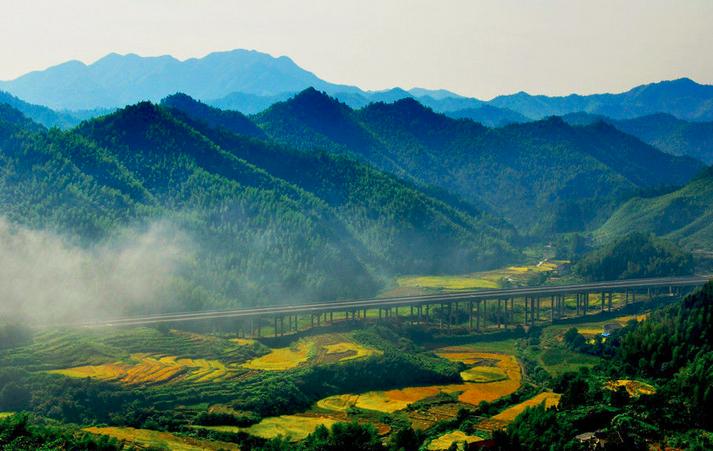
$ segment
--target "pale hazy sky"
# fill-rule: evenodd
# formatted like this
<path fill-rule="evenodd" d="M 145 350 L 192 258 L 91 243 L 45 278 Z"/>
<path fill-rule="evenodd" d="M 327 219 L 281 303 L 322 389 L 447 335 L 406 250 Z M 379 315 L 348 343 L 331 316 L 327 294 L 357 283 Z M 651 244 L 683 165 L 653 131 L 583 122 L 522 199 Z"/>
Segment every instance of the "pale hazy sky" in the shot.
<path fill-rule="evenodd" d="M 687 76 L 704 83 L 713 83 L 713 0 L 349 0 L 255 1 L 223 0 L 0 0 L 0 79 L 10 79 L 32 70 L 44 68 L 73 58 L 90 63 L 110 52 L 150 55 L 171 54 L 181 59 L 234 48 L 254 49 L 276 55 L 289 55 L 296 63 L 329 81 L 357 85 L 365 89 L 384 89 L 392 86 L 442 88 L 481 98 L 523 90 L 533 93 L 555 94 L 621 91 L 640 83 Z"/>

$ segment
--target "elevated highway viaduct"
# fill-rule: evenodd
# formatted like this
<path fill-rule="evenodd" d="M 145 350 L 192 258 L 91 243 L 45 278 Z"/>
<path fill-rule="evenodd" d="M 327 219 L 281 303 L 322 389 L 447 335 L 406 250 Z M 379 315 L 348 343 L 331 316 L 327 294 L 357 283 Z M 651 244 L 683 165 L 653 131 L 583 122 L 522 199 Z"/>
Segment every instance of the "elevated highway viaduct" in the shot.
<path fill-rule="evenodd" d="M 87 327 L 118 327 L 229 319 L 237 326 L 240 337 L 260 337 L 263 333 L 276 336 L 297 331 L 301 328 L 318 326 L 339 321 L 406 321 L 444 328 L 459 327 L 480 331 L 495 328 L 505 328 L 520 325 L 528 326 L 620 308 L 633 303 L 652 300 L 658 297 L 677 295 L 703 285 L 713 277 L 708 275 L 622 280 L 568 285 L 497 289 L 426 295 L 349 300 L 304 304 L 248 308 L 228 310 L 163 314 L 102 320 L 78 324 Z"/>

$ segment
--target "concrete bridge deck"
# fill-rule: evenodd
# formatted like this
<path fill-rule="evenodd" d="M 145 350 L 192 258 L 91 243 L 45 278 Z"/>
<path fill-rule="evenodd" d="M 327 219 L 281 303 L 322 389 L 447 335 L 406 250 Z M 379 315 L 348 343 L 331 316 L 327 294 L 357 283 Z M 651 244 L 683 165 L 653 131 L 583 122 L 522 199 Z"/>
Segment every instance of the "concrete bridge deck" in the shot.
<path fill-rule="evenodd" d="M 465 303 L 468 316 L 468 327 L 480 329 L 482 317 L 483 323 L 489 320 L 497 322 L 498 326 L 516 323 L 516 298 L 518 307 L 518 315 L 522 317 L 524 325 L 541 321 L 541 306 L 543 302 L 551 320 L 573 313 L 577 316 L 589 313 L 591 294 L 600 294 L 601 310 L 612 309 L 612 293 L 625 293 L 627 303 L 636 301 L 636 294 L 644 291 L 650 299 L 652 292 L 673 291 L 682 288 L 693 288 L 704 284 L 713 276 L 697 275 L 695 276 L 622 280 L 558 286 L 545 286 L 483 290 L 431 295 L 392 297 L 238 309 L 215 311 L 174 313 L 96 321 L 78 325 L 87 327 L 118 326 L 131 326 L 231 318 L 250 322 L 250 335 L 255 337 L 255 327 L 259 337 L 261 324 L 266 319 L 274 319 L 274 334 L 285 333 L 284 318 L 288 319 L 287 331 L 293 330 L 293 317 L 295 326 L 299 316 L 309 315 L 313 324 L 334 320 L 334 313 L 343 312 L 346 319 L 367 318 L 367 310 L 378 310 L 378 318 L 393 316 L 394 308 L 397 316 L 399 307 L 410 307 L 411 320 L 418 318 L 418 322 L 429 322 L 431 306 L 447 309 L 452 318 L 453 310 L 460 311 L 461 303 Z M 493 313 L 492 303 L 497 303 L 497 313 Z M 488 304 L 491 304 L 491 314 L 487 313 Z M 576 308 L 570 307 L 573 298 Z"/>

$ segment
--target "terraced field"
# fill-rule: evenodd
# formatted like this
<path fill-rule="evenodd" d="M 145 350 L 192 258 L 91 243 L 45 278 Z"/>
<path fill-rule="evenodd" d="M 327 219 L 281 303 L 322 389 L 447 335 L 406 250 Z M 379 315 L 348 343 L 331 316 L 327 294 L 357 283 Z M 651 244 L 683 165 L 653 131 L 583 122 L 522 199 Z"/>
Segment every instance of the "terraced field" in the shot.
<path fill-rule="evenodd" d="M 245 432 L 251 435 L 266 439 L 270 439 L 279 436 L 287 437 L 293 441 L 298 441 L 303 439 L 315 430 L 318 426 L 323 425 L 329 428 L 338 420 L 325 416 L 291 415 L 282 415 L 284 416 L 265 418 L 260 422 L 251 426 L 243 428 L 232 426 L 209 426 L 204 428 L 210 430 L 226 432 Z"/>
<path fill-rule="evenodd" d="M 624 379 L 609 381 L 605 384 L 605 388 L 609 390 L 616 391 L 621 387 L 625 388 L 630 397 L 638 397 L 642 395 L 651 395 L 656 393 L 656 388 L 649 384 L 641 381 Z"/>
<path fill-rule="evenodd" d="M 503 375 L 502 379 L 494 381 L 484 380 L 480 382 L 468 382 L 460 384 L 438 385 L 407 388 L 384 391 L 373 391 L 360 394 L 345 394 L 332 396 L 318 401 L 317 407 L 330 411 L 345 411 L 352 407 L 386 413 L 392 413 L 406 408 L 411 404 L 442 393 L 458 395 L 458 400 L 464 403 L 476 405 L 482 401 L 492 401 L 512 393 L 518 389 L 521 383 L 521 368 L 513 355 L 476 352 L 464 347 L 452 347 L 439 350 L 437 354 L 455 361 L 459 361 L 469 364 L 476 364 L 475 368 L 489 368 L 484 372 L 497 372 L 498 376 Z M 484 364 L 478 367 L 479 362 Z"/>
<path fill-rule="evenodd" d="M 238 450 L 237 444 L 208 440 L 201 440 L 190 437 L 179 436 L 174 434 L 144 429 L 137 429 L 126 427 L 90 427 L 83 430 L 96 435 L 106 435 L 140 448 L 165 449 L 180 451 L 221 450 Z"/>
<path fill-rule="evenodd" d="M 84 366 L 49 371 L 49 373 L 62 375 L 75 378 L 91 378 L 106 381 L 113 381 L 131 385 L 143 385 L 182 381 L 199 383 L 204 382 L 217 382 L 229 379 L 242 372 L 234 366 L 229 367 L 217 360 L 178 358 L 174 356 L 166 356 L 137 353 L 130 355 L 130 362 L 119 362 L 108 364 Z"/>
<path fill-rule="evenodd" d="M 459 430 L 446 433 L 431 441 L 426 449 L 435 451 L 448 450 L 453 443 L 464 444 L 469 444 L 485 440 L 477 435 L 469 435 Z M 464 449 L 462 446 L 457 449 Z"/>
<path fill-rule="evenodd" d="M 289 347 L 272 349 L 270 353 L 244 363 L 242 367 L 255 370 L 272 371 L 285 371 L 308 364 L 318 364 L 333 363 L 369 357 L 380 353 L 381 351 L 366 347 L 356 342 L 347 334 L 325 334 L 302 339 L 294 343 Z"/>

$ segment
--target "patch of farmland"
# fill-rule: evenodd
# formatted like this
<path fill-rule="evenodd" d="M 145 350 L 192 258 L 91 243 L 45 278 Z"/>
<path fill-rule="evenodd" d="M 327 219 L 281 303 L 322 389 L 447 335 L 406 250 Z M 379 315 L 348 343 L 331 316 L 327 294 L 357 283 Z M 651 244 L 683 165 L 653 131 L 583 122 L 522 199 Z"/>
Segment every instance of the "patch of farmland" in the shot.
<path fill-rule="evenodd" d="M 429 406 L 415 410 L 409 410 L 407 414 L 413 428 L 420 430 L 425 430 L 431 427 L 440 421 L 454 419 L 457 415 L 459 410 L 465 406 L 459 403 L 447 403 L 445 404 L 438 404 Z"/>
<path fill-rule="evenodd" d="M 315 350 L 315 346 L 313 342 L 308 340 L 301 340 L 289 347 L 273 349 L 266 355 L 251 360 L 241 365 L 245 368 L 270 371 L 283 371 L 295 368 L 307 362 Z"/>
<path fill-rule="evenodd" d="M 14 412 L 0 412 L 0 419 L 3 419 L 11 416 L 14 415 Z"/>
<path fill-rule="evenodd" d="M 561 397 L 560 394 L 549 392 L 543 392 L 525 401 L 506 409 L 498 414 L 492 417 L 494 420 L 503 422 L 507 424 L 512 421 L 526 409 L 530 407 L 534 407 L 544 403 L 546 408 L 557 406 Z"/>
<path fill-rule="evenodd" d="M 396 284 L 399 289 L 414 289 L 444 291 L 461 291 L 483 289 L 492 289 L 501 288 L 504 280 L 509 284 L 522 285 L 531 277 L 538 274 L 555 270 L 559 264 L 566 263 L 565 261 L 544 261 L 537 264 L 507 267 L 493 270 L 462 275 L 446 276 L 423 275 L 417 276 L 404 276 L 396 279 Z"/>
<path fill-rule="evenodd" d="M 456 430 L 442 435 L 430 442 L 427 449 L 437 451 L 444 450 L 448 450 L 454 442 L 460 445 L 473 443 L 485 440 L 477 435 L 469 435 L 459 430 Z M 459 446 L 458 449 L 465 449 L 465 446 Z"/>
<path fill-rule="evenodd" d="M 521 369 L 515 357 L 511 355 L 472 352 L 465 358 L 471 361 L 479 361 L 492 360 L 496 362 L 495 367 L 505 375 L 505 379 L 492 382 L 452 384 L 415 387 L 384 391 L 372 391 L 360 394 L 346 394 L 332 396 L 319 401 L 316 406 L 327 410 L 344 411 L 352 407 L 368 410 L 390 413 L 404 409 L 415 402 L 443 393 L 452 394 L 458 394 L 458 400 L 464 403 L 476 405 L 482 401 L 490 402 L 514 392 L 521 386 Z"/>
<path fill-rule="evenodd" d="M 250 369 L 268 371 L 286 371 L 307 364 L 320 364 L 342 362 L 381 354 L 381 351 L 364 346 L 356 342 L 347 335 L 341 334 L 323 334 L 299 340 L 288 347 L 273 349 L 267 354 L 244 363 L 242 367 Z"/>
<path fill-rule="evenodd" d="M 656 389 L 651 385 L 642 381 L 623 379 L 609 381 L 605 384 L 605 388 L 609 390 L 616 391 L 621 387 L 625 388 L 630 397 L 638 397 L 642 395 L 651 395 L 656 393 Z"/>
<path fill-rule="evenodd" d="M 488 382 L 492 382 L 504 380 L 508 377 L 503 370 L 497 367 L 485 366 L 476 366 L 459 373 L 462 379 L 467 382 L 481 383 Z"/>
<path fill-rule="evenodd" d="M 321 346 L 327 356 L 333 356 L 338 358 L 338 361 L 345 361 L 368 357 L 374 355 L 378 354 L 381 352 L 374 349 L 368 348 L 352 341 L 344 341 Z"/>
<path fill-rule="evenodd" d="M 254 436 L 266 439 L 271 439 L 280 436 L 288 437 L 292 441 L 297 441 L 302 440 L 315 430 L 318 426 L 323 425 L 329 428 L 338 421 L 334 419 L 326 416 L 296 415 L 284 415 L 282 416 L 265 418 L 258 423 L 248 427 L 226 426 L 206 426 L 200 428 L 222 432 L 244 432 Z"/>
<path fill-rule="evenodd" d="M 104 435 L 112 437 L 118 440 L 132 444 L 142 448 L 148 448 L 169 449 L 179 451 L 220 450 L 239 450 L 238 446 L 232 443 L 204 440 L 181 436 L 169 433 L 144 429 L 136 429 L 128 427 L 90 427 L 83 430 L 96 435 Z"/>
<path fill-rule="evenodd" d="M 50 374 L 56 374 L 76 378 L 90 378 L 105 381 L 119 382 L 130 385 L 137 385 L 158 384 L 181 381 L 198 383 L 205 382 L 217 382 L 229 379 L 242 372 L 217 360 L 181 358 L 174 356 L 167 356 L 143 354 L 132 354 L 130 362 L 120 362 L 98 365 L 83 366 L 49 371 Z"/>

